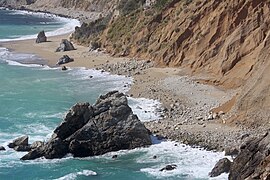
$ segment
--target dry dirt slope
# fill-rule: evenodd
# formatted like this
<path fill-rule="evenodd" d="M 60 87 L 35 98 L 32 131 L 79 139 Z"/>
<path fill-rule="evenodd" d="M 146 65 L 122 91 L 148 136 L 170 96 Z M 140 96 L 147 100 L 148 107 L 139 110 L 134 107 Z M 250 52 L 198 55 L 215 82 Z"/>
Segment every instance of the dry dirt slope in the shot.
<path fill-rule="evenodd" d="M 240 119 L 249 119 L 248 123 L 269 124 L 270 94 L 269 88 L 270 84 L 269 78 L 270 74 L 269 56 L 270 48 L 269 46 L 270 34 L 269 28 L 270 24 L 270 2 L 258 0 L 221 0 L 223 1 L 211 0 L 207 1 L 197 0 L 190 1 L 174 0 L 165 8 L 161 11 L 156 11 L 152 9 L 132 13 L 128 16 L 121 16 L 113 20 L 101 38 L 104 47 L 110 52 L 117 55 L 125 53 L 130 56 L 134 56 L 153 59 L 159 66 L 176 66 L 188 68 L 195 74 L 207 73 L 209 76 L 209 81 L 217 85 L 227 88 L 232 88 L 243 87 L 243 89 L 239 94 L 234 109 L 238 111 L 242 115 Z"/>

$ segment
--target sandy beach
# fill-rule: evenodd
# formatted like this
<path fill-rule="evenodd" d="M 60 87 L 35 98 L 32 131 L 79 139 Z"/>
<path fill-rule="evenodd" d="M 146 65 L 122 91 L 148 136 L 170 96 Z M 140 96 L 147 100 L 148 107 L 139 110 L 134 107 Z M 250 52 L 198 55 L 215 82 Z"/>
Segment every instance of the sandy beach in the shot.
<path fill-rule="evenodd" d="M 174 140 L 194 145 L 198 145 L 210 149 L 224 150 L 228 146 L 235 146 L 241 142 L 241 137 L 243 133 L 241 129 L 233 128 L 226 124 L 224 112 L 220 109 L 221 114 L 210 112 L 215 108 L 220 106 L 233 98 L 236 92 L 222 90 L 212 86 L 202 84 L 197 81 L 201 77 L 190 77 L 184 76 L 188 72 L 179 68 L 158 68 L 148 62 L 142 61 L 136 61 L 129 58 L 116 58 L 100 52 L 88 52 L 90 48 L 74 44 L 76 50 L 64 52 L 55 52 L 62 39 L 70 39 L 68 34 L 48 38 L 48 42 L 36 44 L 34 39 L 28 40 L 14 41 L 1 43 L 1 45 L 12 51 L 23 53 L 27 53 L 34 54 L 47 61 L 49 66 L 54 66 L 60 57 L 66 54 L 75 60 L 75 61 L 64 65 L 68 67 L 82 67 L 103 69 L 112 73 L 121 75 L 132 76 L 134 80 L 128 95 L 135 97 L 141 97 L 155 99 L 161 102 L 162 106 L 157 110 L 163 113 L 159 120 L 151 122 L 145 123 L 146 127 L 156 134 Z M 133 67 L 135 61 L 136 67 Z"/>
<path fill-rule="evenodd" d="M 56 48 L 59 47 L 60 43 L 62 39 L 69 39 L 70 34 L 63 35 L 56 36 L 48 37 L 48 42 L 36 44 L 34 39 L 4 42 L 0 42 L 1 45 L 7 48 L 11 51 L 14 51 L 20 53 L 25 53 L 34 54 L 43 59 L 46 60 L 49 66 L 55 66 L 59 58 L 64 55 L 68 55 L 76 60 L 66 65 L 72 67 L 80 67 L 93 68 L 97 66 L 101 65 L 105 63 L 110 63 L 127 60 L 124 58 L 113 58 L 101 53 L 97 53 L 89 52 L 89 49 L 90 48 L 78 45 L 75 45 L 76 50 L 72 51 L 60 52 L 55 52 Z"/>

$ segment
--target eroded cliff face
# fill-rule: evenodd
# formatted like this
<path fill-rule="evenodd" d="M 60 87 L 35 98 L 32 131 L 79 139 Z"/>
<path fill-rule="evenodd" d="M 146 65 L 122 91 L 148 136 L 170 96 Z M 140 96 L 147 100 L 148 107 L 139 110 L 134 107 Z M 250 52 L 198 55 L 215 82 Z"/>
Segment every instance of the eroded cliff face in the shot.
<path fill-rule="evenodd" d="M 100 41 L 107 51 L 114 55 L 125 55 L 152 59 L 158 66 L 174 66 L 190 69 L 193 74 L 201 74 L 209 76 L 208 81 L 216 85 L 226 88 L 242 88 L 238 96 L 234 109 L 239 114 L 241 114 L 241 121 L 249 125 L 268 125 L 270 114 L 268 111 L 270 107 L 270 83 L 269 75 L 270 71 L 269 58 L 269 43 L 270 5 L 268 1 L 252 0 L 242 0 L 238 1 L 230 0 L 219 1 L 215 0 L 207 1 L 201 1 L 197 0 L 189 1 L 173 0 L 160 10 L 155 7 L 144 10 L 140 9 L 132 12 L 128 15 L 113 18 L 107 28 L 100 37 Z"/>

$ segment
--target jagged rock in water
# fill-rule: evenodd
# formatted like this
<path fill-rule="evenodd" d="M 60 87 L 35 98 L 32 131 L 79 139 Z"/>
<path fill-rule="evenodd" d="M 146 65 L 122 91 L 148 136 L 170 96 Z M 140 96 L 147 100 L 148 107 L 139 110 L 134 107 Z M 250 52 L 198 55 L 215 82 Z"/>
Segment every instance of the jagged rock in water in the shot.
<path fill-rule="evenodd" d="M 217 162 L 215 166 L 211 171 L 209 174 L 210 177 L 216 177 L 222 174 L 223 173 L 229 173 L 231 165 L 231 161 L 226 158 L 222 158 L 224 159 L 221 159 Z"/>
<path fill-rule="evenodd" d="M 0 151 L 5 151 L 6 149 L 2 146 L 0 146 Z"/>
<path fill-rule="evenodd" d="M 68 55 L 63 55 L 63 57 L 62 57 L 58 60 L 57 65 L 65 64 L 71 62 L 75 61 L 74 60 L 74 59 L 69 57 Z"/>
<path fill-rule="evenodd" d="M 173 164 L 171 165 L 167 165 L 163 168 L 159 170 L 161 171 L 170 171 L 176 169 L 177 165 Z"/>
<path fill-rule="evenodd" d="M 75 49 L 72 43 L 66 39 L 62 39 L 62 40 L 59 47 L 56 49 L 56 52 L 61 52 L 75 50 Z"/>
<path fill-rule="evenodd" d="M 25 160 L 38 158 L 43 156 L 46 158 L 61 158 L 68 153 L 72 154 L 76 157 L 84 157 L 104 154 L 108 152 L 147 146 L 147 145 L 151 145 L 151 140 L 148 131 L 145 127 L 133 113 L 131 109 L 128 105 L 127 99 L 125 95 L 116 91 L 113 91 L 99 97 L 96 103 L 92 106 L 88 103 L 79 103 L 73 106 L 69 111 L 63 121 L 54 131 L 54 133 L 51 138 L 44 146 L 36 148 L 20 159 Z"/>
<path fill-rule="evenodd" d="M 65 67 L 64 65 L 62 68 L 62 71 L 66 71 L 67 69 L 66 65 Z"/>
<path fill-rule="evenodd" d="M 231 180 L 255 179 L 270 179 L 270 155 L 269 151 L 270 147 L 270 136 L 269 132 L 264 135 L 264 136 L 257 138 L 253 138 L 249 139 L 246 143 L 241 146 L 241 150 L 239 154 L 235 159 L 232 164 L 230 171 L 229 178 Z"/>
<path fill-rule="evenodd" d="M 44 31 L 40 31 L 42 32 L 39 32 L 36 40 L 36 43 L 40 43 L 48 41 L 47 40 L 47 38 Z"/>
<path fill-rule="evenodd" d="M 29 140 L 28 136 L 23 136 L 18 138 L 14 140 L 13 141 L 13 142 L 8 144 L 8 147 L 11 148 L 15 148 L 17 146 L 28 146 L 28 138 Z"/>

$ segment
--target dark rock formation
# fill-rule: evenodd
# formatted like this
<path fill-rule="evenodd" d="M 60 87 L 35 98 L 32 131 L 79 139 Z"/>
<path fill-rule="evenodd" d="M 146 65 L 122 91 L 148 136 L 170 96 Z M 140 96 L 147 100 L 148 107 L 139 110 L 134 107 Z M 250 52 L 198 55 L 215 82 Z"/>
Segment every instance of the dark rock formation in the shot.
<path fill-rule="evenodd" d="M 39 32 L 36 40 L 36 43 L 40 43 L 48 41 L 47 40 L 47 38 L 44 31 L 40 31 L 42 32 Z"/>
<path fill-rule="evenodd" d="M 215 166 L 209 174 L 210 177 L 216 177 L 222 174 L 223 173 L 229 173 L 231 165 L 231 161 L 226 158 L 222 158 L 224 159 L 221 159 L 217 162 Z"/>
<path fill-rule="evenodd" d="M 23 136 L 18 138 L 14 140 L 13 141 L 13 142 L 8 144 L 9 149 L 10 148 L 12 148 L 16 151 L 30 151 L 31 149 L 30 145 L 28 143 L 28 136 Z"/>
<path fill-rule="evenodd" d="M 163 168 L 159 170 L 161 171 L 170 171 L 176 169 L 177 165 L 173 164 L 169 165 L 167 165 Z"/>
<path fill-rule="evenodd" d="M 66 71 L 67 69 L 66 65 L 65 67 L 64 65 L 62 68 L 62 71 Z"/>
<path fill-rule="evenodd" d="M 75 50 L 75 49 L 72 43 L 66 39 L 62 39 L 62 40 L 59 47 L 56 49 L 56 52 L 61 52 Z"/>
<path fill-rule="evenodd" d="M 14 140 L 13 141 L 13 142 L 8 144 L 8 147 L 11 148 L 15 148 L 17 146 L 28 146 L 29 145 L 28 142 L 28 136 L 23 136 L 18 138 Z"/>
<path fill-rule="evenodd" d="M 6 149 L 2 146 L 0 146 L 0 151 L 5 151 Z"/>
<path fill-rule="evenodd" d="M 238 148 L 234 147 L 227 147 L 229 148 L 225 148 L 225 156 L 237 156 L 239 152 Z"/>
<path fill-rule="evenodd" d="M 58 60 L 57 65 L 65 64 L 71 62 L 75 61 L 74 60 L 74 59 L 69 57 L 68 55 L 63 55 L 63 57 L 62 57 Z"/>
<path fill-rule="evenodd" d="M 238 156 L 237 156 L 232 164 L 230 171 L 229 178 L 231 180 L 255 179 L 270 179 L 270 134 L 268 133 L 264 135 L 264 136 L 256 138 L 250 138 L 245 144 L 241 146 L 241 150 Z"/>
<path fill-rule="evenodd" d="M 88 103 L 78 103 L 71 108 L 67 114 L 64 120 L 55 130 L 50 140 L 41 147 L 39 147 L 31 151 L 25 156 L 20 159 L 24 160 L 35 159 L 43 156 L 48 159 L 55 158 L 61 158 L 68 153 L 72 153 L 76 157 L 82 157 L 98 155 L 113 151 L 117 151 L 123 149 L 130 149 L 150 145 L 151 141 L 148 131 L 145 127 L 133 113 L 127 102 L 127 99 L 125 95 L 116 91 L 113 91 L 99 97 L 96 103 L 92 106 Z"/>

